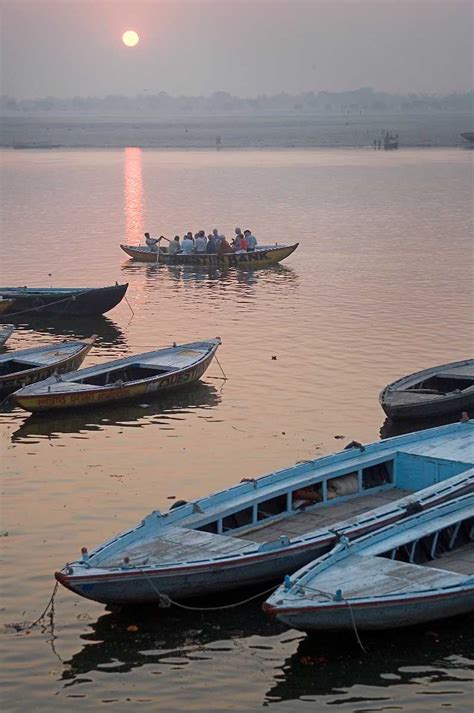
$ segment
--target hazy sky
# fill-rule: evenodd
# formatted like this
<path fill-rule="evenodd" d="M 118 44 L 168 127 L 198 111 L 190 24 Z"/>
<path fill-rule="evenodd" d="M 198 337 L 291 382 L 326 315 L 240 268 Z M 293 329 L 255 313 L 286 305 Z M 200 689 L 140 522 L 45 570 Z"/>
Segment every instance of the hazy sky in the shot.
<path fill-rule="evenodd" d="M 0 0 L 2 19 L 2 92 L 19 98 L 47 96 L 99 96 L 115 93 L 133 95 L 143 92 L 197 95 L 222 90 L 241 96 L 323 90 L 342 91 L 368 85 L 387 92 L 445 93 L 471 90 L 473 82 L 472 46 L 473 0 Z M 134 29 L 141 37 L 136 48 L 125 48 L 120 37 L 125 29 Z"/>

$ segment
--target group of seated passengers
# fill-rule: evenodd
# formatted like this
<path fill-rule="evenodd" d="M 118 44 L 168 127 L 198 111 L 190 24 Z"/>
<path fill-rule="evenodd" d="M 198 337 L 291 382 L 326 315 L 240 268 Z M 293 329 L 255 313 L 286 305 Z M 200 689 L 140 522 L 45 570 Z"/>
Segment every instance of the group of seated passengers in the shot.
<path fill-rule="evenodd" d="M 235 236 L 230 244 L 224 235 L 219 234 L 216 228 L 206 237 L 205 232 L 201 230 L 193 236 L 189 231 L 181 240 L 179 236 L 175 236 L 174 240 L 169 240 L 163 236 L 156 238 L 151 238 L 149 233 L 145 233 L 145 241 L 147 246 L 155 253 L 158 249 L 157 244 L 164 240 L 168 241 L 167 254 L 171 255 L 180 254 L 220 254 L 231 253 L 240 251 L 251 252 L 255 251 L 257 244 L 257 240 L 250 230 L 245 230 L 242 232 L 240 228 L 235 228 Z"/>

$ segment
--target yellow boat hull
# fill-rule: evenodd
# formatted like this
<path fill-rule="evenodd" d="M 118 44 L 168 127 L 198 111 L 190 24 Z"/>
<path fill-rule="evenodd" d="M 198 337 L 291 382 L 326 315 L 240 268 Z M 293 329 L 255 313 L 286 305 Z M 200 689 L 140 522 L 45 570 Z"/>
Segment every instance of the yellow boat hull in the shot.
<path fill-rule="evenodd" d="M 276 246 L 263 249 L 257 249 L 253 252 L 228 253 L 219 255 L 206 253 L 185 255 L 181 253 L 176 255 L 169 255 L 165 252 L 153 252 L 141 246 L 121 245 L 122 250 L 133 259 L 137 261 L 150 262 L 171 265 L 189 265 L 194 267 L 213 268 L 225 268 L 252 269 L 271 266 L 280 262 L 293 253 L 298 248 L 298 243 L 287 246 Z"/>

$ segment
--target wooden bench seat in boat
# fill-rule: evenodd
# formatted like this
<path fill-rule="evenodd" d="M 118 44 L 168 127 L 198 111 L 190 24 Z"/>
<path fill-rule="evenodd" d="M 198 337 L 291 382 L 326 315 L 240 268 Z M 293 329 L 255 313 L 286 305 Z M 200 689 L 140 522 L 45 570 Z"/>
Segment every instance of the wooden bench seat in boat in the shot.
<path fill-rule="evenodd" d="M 130 566 L 150 565 L 154 563 L 162 565 L 171 563 L 203 560 L 233 554 L 243 553 L 258 546 L 256 542 L 225 535 L 221 535 L 179 527 L 168 526 L 159 534 L 152 538 L 131 544 L 122 550 L 119 555 L 116 554 L 98 561 L 97 566 L 104 568 L 109 568 L 121 566 L 125 556 L 129 557 Z"/>

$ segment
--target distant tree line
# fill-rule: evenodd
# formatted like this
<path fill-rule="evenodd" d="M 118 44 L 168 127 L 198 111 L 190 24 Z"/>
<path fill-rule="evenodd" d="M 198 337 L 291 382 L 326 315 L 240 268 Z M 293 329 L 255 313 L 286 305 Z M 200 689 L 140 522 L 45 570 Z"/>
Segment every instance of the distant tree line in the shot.
<path fill-rule="evenodd" d="M 436 113 L 440 112 L 472 113 L 474 105 L 474 91 L 444 95 L 407 94 L 403 95 L 380 92 L 368 87 L 344 92 L 313 91 L 294 95 L 283 93 L 272 95 L 262 94 L 255 98 L 241 98 L 222 91 L 217 91 L 207 96 L 172 96 L 164 92 L 152 93 L 145 90 L 133 97 L 118 95 L 109 95 L 102 97 L 78 97 L 66 98 L 48 97 L 36 99 L 17 99 L 7 95 L 0 96 L 0 113 L 4 115 L 88 115 L 145 116 L 149 117 L 187 115 L 205 116 L 235 114 L 247 115 L 278 114 L 327 114 L 420 113 Z"/>

